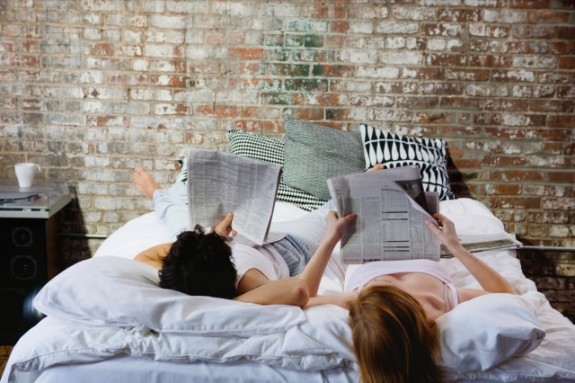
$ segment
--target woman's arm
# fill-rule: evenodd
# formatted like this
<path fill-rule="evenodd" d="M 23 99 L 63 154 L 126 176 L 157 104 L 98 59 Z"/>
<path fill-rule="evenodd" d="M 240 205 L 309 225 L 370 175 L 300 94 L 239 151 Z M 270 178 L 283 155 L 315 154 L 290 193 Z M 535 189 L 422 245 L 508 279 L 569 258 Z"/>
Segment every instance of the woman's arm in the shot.
<path fill-rule="evenodd" d="M 513 286 L 500 274 L 480 259 L 465 249 L 461 244 L 457 235 L 453 222 L 441 214 L 437 213 L 434 216 L 439 223 L 439 227 L 432 222 L 427 222 L 428 227 L 441 241 L 447 248 L 467 269 L 475 278 L 486 291 L 496 293 L 505 293 L 518 294 Z"/>
<path fill-rule="evenodd" d="M 356 214 L 351 213 L 343 217 L 338 217 L 336 211 L 329 211 L 327 218 L 327 224 L 326 231 L 322 240 L 318 248 L 302 272 L 298 277 L 306 283 L 310 297 L 315 297 L 319 288 L 320 282 L 328 262 L 335 247 L 340 240 L 342 231 L 348 224 L 356 219 Z"/>
<path fill-rule="evenodd" d="M 291 305 L 303 307 L 307 302 L 309 298 L 309 293 L 304 281 L 297 278 L 290 277 L 274 281 L 270 281 L 263 273 L 256 269 L 250 269 L 244 275 L 240 281 L 238 288 L 239 295 L 233 300 L 264 305 L 279 304 Z"/>
<path fill-rule="evenodd" d="M 235 300 L 253 303 L 264 304 L 285 304 L 303 307 L 307 305 L 310 298 L 316 296 L 323 273 L 334 249 L 341 236 L 341 232 L 347 224 L 355 219 L 355 214 L 350 214 L 340 218 L 333 211 L 328 214 L 326 231 L 320 245 L 302 272 L 298 277 L 287 278 L 275 281 L 269 281 L 266 276 L 256 269 L 248 270 L 241 279 L 238 285 L 239 296 Z"/>
<path fill-rule="evenodd" d="M 353 292 L 349 293 L 340 293 L 325 295 L 319 295 L 314 297 L 310 297 L 304 308 L 315 306 L 327 304 L 332 304 L 337 305 L 346 309 L 349 309 L 349 302 L 357 298 L 357 293 Z"/>

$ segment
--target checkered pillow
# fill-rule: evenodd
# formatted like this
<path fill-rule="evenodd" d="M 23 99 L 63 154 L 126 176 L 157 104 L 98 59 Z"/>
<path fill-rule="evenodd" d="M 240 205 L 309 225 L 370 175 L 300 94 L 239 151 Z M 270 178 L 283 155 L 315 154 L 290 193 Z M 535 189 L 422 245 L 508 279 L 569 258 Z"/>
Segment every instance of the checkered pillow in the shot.
<path fill-rule="evenodd" d="M 383 129 L 378 129 L 362 123 L 360 129 L 364 147 L 365 162 L 368 169 L 377 164 L 383 163 L 386 167 L 391 168 L 410 165 L 417 166 L 420 170 L 424 191 L 434 191 L 439 192 L 440 200 L 449 200 L 455 198 L 450 188 L 447 169 L 447 158 L 444 140 L 405 136 L 395 134 Z"/>
<path fill-rule="evenodd" d="M 228 132 L 229 143 L 228 150 L 231 153 L 280 165 L 284 165 L 284 140 L 264 136 L 237 129 L 233 129 Z M 278 188 L 277 200 L 285 202 L 291 203 L 307 211 L 313 210 L 325 203 L 325 201 L 303 191 L 291 187 L 285 184 L 282 174 Z"/>

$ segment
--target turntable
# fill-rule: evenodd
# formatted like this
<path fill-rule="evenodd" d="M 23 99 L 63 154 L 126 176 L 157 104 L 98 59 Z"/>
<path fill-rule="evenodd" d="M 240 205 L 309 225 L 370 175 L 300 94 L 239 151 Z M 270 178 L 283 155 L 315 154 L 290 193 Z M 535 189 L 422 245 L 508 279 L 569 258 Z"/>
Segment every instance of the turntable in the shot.
<path fill-rule="evenodd" d="M 11 180 L 0 180 L 0 218 L 39 218 L 48 219 L 71 201 L 68 186 L 66 182 L 43 180 L 37 180 L 32 187 L 23 189 L 19 188 L 16 182 Z"/>

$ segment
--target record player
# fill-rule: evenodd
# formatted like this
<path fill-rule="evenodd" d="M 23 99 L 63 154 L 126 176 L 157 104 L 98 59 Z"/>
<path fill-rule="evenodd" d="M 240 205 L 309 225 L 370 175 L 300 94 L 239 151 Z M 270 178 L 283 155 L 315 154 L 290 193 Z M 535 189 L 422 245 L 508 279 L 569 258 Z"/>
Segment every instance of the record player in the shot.
<path fill-rule="evenodd" d="M 20 188 L 14 180 L 0 180 L 0 218 L 39 218 L 48 219 L 71 201 L 68 186 L 66 182 L 47 180 L 36 180 L 33 186 L 29 188 Z"/>

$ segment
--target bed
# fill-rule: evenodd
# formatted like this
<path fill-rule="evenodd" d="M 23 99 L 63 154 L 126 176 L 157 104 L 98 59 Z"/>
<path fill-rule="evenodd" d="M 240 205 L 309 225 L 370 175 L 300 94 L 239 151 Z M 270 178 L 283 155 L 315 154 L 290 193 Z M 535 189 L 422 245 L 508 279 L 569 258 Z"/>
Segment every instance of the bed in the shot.
<path fill-rule="evenodd" d="M 288 306 L 263 306 L 205 297 L 192 297 L 158 287 L 156 271 L 131 259 L 142 250 L 168 240 L 168 235 L 149 212 L 128 222 L 109 236 L 91 259 L 73 265 L 50 281 L 36 297 L 35 306 L 47 316 L 24 335 L 14 347 L 0 382 L 123 382 L 137 381 L 156 382 L 212 381 L 217 382 L 357 382 L 359 378 L 353 354 L 346 310 L 333 304 L 304 309 Z M 508 278 L 522 295 L 492 294 L 489 299 L 478 298 L 460 305 L 439 319 L 442 355 L 441 363 L 447 374 L 447 382 L 575 382 L 575 362 L 571 349 L 575 343 L 575 325 L 550 306 L 548 301 L 524 275 L 513 250 L 494 250 L 479 253 L 480 257 Z M 483 203 L 467 198 L 450 198 L 447 193 L 440 203 L 440 211 L 453 220 L 461 234 L 491 234 L 504 231 L 504 226 Z M 322 197 L 312 193 L 300 199 L 285 181 L 285 185 L 274 211 L 273 222 L 298 218 L 322 201 Z M 319 293 L 328 294 L 342 291 L 344 270 L 337 247 L 323 277 Z M 445 258 L 440 261 L 449 269 L 456 286 L 479 287 L 475 281 L 456 259 Z M 256 137 L 257 147 L 249 146 L 249 155 L 262 148 L 262 137 Z M 264 146 L 265 155 L 272 153 Z"/>

